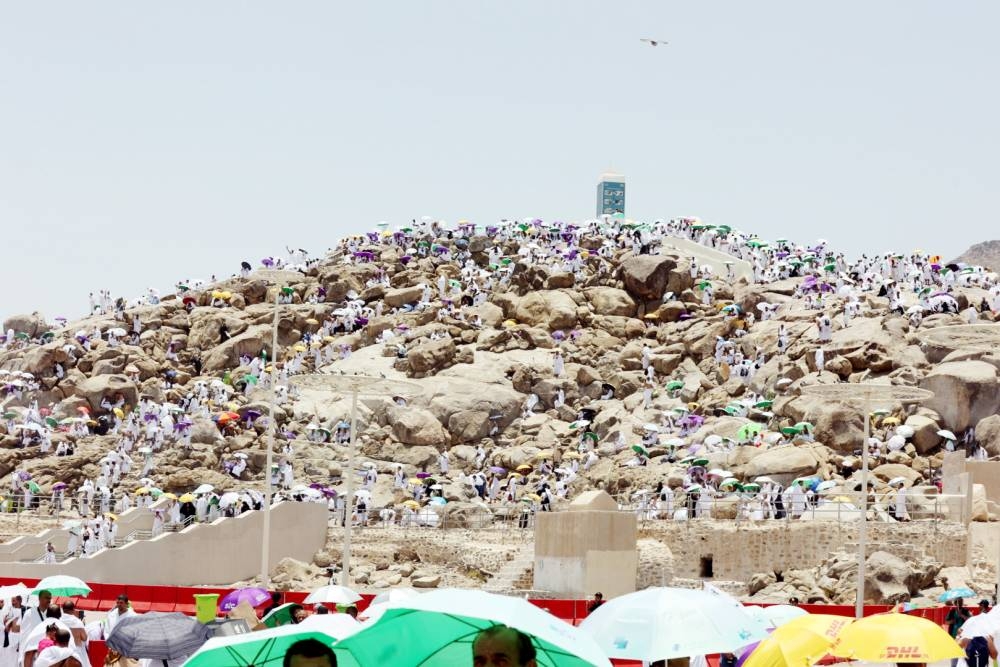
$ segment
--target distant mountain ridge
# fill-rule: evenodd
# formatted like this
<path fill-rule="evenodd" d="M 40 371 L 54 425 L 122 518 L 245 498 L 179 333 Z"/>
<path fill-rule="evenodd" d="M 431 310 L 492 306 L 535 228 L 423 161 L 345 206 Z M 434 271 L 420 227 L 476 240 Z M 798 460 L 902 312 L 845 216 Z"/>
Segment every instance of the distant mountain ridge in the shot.
<path fill-rule="evenodd" d="M 952 261 L 955 262 L 963 262 L 973 265 L 980 265 L 988 268 L 994 270 L 1000 269 L 1000 240 L 991 240 L 975 244 L 971 246 L 964 252 Z"/>

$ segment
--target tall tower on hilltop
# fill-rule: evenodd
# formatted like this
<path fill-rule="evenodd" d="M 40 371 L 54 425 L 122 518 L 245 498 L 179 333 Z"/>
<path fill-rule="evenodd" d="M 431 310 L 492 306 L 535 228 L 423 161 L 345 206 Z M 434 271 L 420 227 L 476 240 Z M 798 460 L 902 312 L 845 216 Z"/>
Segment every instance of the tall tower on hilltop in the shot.
<path fill-rule="evenodd" d="M 625 214 L 625 179 L 624 175 L 608 171 L 600 175 L 597 187 L 597 202 L 596 213 L 597 217 L 607 214 L 608 215 Z"/>

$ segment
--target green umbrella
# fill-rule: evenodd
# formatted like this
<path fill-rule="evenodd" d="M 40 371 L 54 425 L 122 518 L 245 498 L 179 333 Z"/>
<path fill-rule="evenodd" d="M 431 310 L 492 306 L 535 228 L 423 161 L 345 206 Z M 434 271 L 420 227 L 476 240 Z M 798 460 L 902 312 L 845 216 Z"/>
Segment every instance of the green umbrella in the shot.
<path fill-rule="evenodd" d="M 375 623 L 335 644 L 334 648 L 339 667 L 365 667 L 379 665 L 398 667 L 473 665 L 472 645 L 481 631 L 499 625 L 513 628 L 529 637 L 536 653 L 538 667 L 579 667 L 594 666 L 609 667 L 611 663 L 594 639 L 589 635 L 521 598 L 504 596 L 473 590 L 444 589 L 426 593 L 404 601 L 386 611 Z"/>
<path fill-rule="evenodd" d="M 290 624 L 270 629 L 230 636 L 214 637 L 205 642 L 184 664 L 185 667 L 245 667 L 282 664 L 285 653 L 296 642 L 308 639 L 316 640 L 328 647 L 334 646 L 338 639 L 337 635 L 343 637 L 357 631 L 357 627 L 352 626 L 343 619 L 338 619 L 329 625 L 316 623 L 303 624 Z"/>
<path fill-rule="evenodd" d="M 793 435 L 797 435 L 801 433 L 800 429 L 796 427 L 781 427 L 781 433 L 789 436 Z"/>
<path fill-rule="evenodd" d="M 246 383 L 256 385 L 258 382 L 258 377 L 252 374 L 245 374 L 243 379 Z"/>
<path fill-rule="evenodd" d="M 752 248 L 759 248 L 766 247 L 766 243 L 757 239 L 753 239 L 749 241 L 748 240 L 747 245 Z"/>
<path fill-rule="evenodd" d="M 17 339 L 26 340 L 30 338 L 30 337 L 27 333 L 23 332 L 19 332 L 15 334 L 15 338 Z"/>
<path fill-rule="evenodd" d="M 642 455 L 649 456 L 649 452 L 642 446 L 637 444 L 631 446 L 631 449 L 638 454 Z"/>
<path fill-rule="evenodd" d="M 286 295 L 290 295 L 294 292 L 293 288 L 287 286 L 281 288 L 281 292 Z"/>
<path fill-rule="evenodd" d="M 29 481 L 27 484 L 29 491 L 34 494 L 38 494 L 40 491 L 38 484 L 33 481 Z"/>
<path fill-rule="evenodd" d="M 430 242 L 425 240 L 422 240 L 417 243 L 418 248 L 419 247 L 430 247 Z"/>
<path fill-rule="evenodd" d="M 715 229 L 719 232 L 723 234 L 727 234 L 731 232 L 732 228 L 728 225 L 720 225 Z"/>
<path fill-rule="evenodd" d="M 49 427 L 54 428 L 58 425 L 58 421 L 54 418 L 50 416 L 45 418 L 45 422 Z"/>
<path fill-rule="evenodd" d="M 400 229 L 401 232 L 406 233 L 412 233 L 413 229 L 409 227 L 404 227 Z"/>
<path fill-rule="evenodd" d="M 773 404 L 773 400 L 762 400 L 754 404 L 754 408 L 764 410 L 771 408 Z"/>
<path fill-rule="evenodd" d="M 699 466 L 706 466 L 709 464 L 709 460 L 705 458 L 696 458 L 692 461 L 692 465 Z"/>
<path fill-rule="evenodd" d="M 803 421 L 804 422 L 799 422 L 794 425 L 795 428 L 799 429 L 799 433 L 804 432 L 808 433 L 812 431 L 814 427 L 812 423 L 807 422 Z"/>
<path fill-rule="evenodd" d="M 824 265 L 824 270 L 828 272 L 832 272 L 836 271 L 837 267 L 835 263 L 832 263 Z"/>
<path fill-rule="evenodd" d="M 296 607 L 301 605 L 294 603 L 286 603 L 275 608 L 262 618 L 261 622 L 269 628 L 273 628 L 292 623 L 292 613 Z"/>
<path fill-rule="evenodd" d="M 684 384 L 681 380 L 673 380 L 667 383 L 666 388 L 669 391 L 674 391 L 683 388 Z"/>
<path fill-rule="evenodd" d="M 755 492 L 760 490 L 760 485 L 756 483 L 748 483 L 743 485 L 742 490 L 750 492 Z"/>
<path fill-rule="evenodd" d="M 737 438 L 741 440 L 748 440 L 763 431 L 763 427 L 761 424 L 753 423 L 747 423 L 740 428 L 737 432 Z"/>
<path fill-rule="evenodd" d="M 14 419 L 18 418 L 18 414 L 14 412 L 10 411 L 7 411 L 2 414 L 2 418 L 5 419 Z"/>
<path fill-rule="evenodd" d="M 724 410 L 727 414 L 732 415 L 738 414 L 742 410 L 742 406 L 730 404 L 725 407 Z"/>
<path fill-rule="evenodd" d="M 47 591 L 56 597 L 88 596 L 91 592 L 90 587 L 84 582 L 76 577 L 65 575 L 54 575 L 41 579 L 31 593 L 36 594 L 41 591 Z"/>
<path fill-rule="evenodd" d="M 712 286 L 711 285 L 710 281 L 703 280 L 697 284 L 697 287 L 702 290 L 703 290 Z"/>

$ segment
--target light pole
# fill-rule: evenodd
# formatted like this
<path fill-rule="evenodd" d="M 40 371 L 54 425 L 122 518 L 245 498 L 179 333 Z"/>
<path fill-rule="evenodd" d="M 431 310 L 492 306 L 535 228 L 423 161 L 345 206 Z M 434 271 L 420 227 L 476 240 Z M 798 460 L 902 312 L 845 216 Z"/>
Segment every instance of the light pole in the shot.
<path fill-rule="evenodd" d="M 291 382 L 302 389 L 351 394 L 351 422 L 347 465 L 344 510 L 344 538 L 342 550 L 342 562 L 341 585 L 350 586 L 350 566 L 352 539 L 351 505 L 354 495 L 357 422 L 357 404 L 360 395 L 375 396 L 413 396 L 420 392 L 419 386 L 415 383 L 385 378 L 355 375 L 333 375 L 318 373 L 291 377 Z"/>
<path fill-rule="evenodd" d="M 276 429 L 276 418 L 277 356 L 278 332 L 281 290 L 276 286 L 276 290 L 273 314 L 272 331 L 271 363 L 272 369 L 270 378 L 268 435 L 267 442 L 265 471 L 266 486 L 262 534 L 261 571 L 261 586 L 266 589 L 269 585 L 269 561 L 271 508 L 273 492 L 271 465 L 272 466 Z"/>
<path fill-rule="evenodd" d="M 861 512 L 858 543 L 858 570 L 855 612 L 856 618 L 862 618 L 864 607 L 867 539 L 868 479 L 869 466 L 868 443 L 870 436 L 870 419 L 873 401 L 891 401 L 905 403 L 919 402 L 931 398 L 934 393 L 920 388 L 866 383 L 839 383 L 824 385 L 813 385 L 802 388 L 802 394 L 842 402 L 861 403 L 864 416 L 864 438 L 862 444 L 862 470 L 861 481 L 862 489 Z"/>

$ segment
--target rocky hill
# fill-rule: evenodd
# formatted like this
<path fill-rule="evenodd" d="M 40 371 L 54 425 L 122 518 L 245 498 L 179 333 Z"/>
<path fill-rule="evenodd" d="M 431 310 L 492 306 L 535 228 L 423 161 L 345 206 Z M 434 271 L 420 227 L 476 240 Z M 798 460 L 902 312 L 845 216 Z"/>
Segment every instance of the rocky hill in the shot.
<path fill-rule="evenodd" d="M 955 263 L 964 263 L 972 265 L 981 265 L 995 271 L 1000 269 L 1000 240 L 991 240 L 975 244 L 970 247 L 959 256 L 952 261 Z"/>
<path fill-rule="evenodd" d="M 371 485 L 371 515 L 386 507 L 402 513 L 416 486 L 449 502 L 429 501 L 438 515 L 509 511 L 477 500 L 472 475 L 481 471 L 498 500 L 539 502 L 535 494 L 548 482 L 557 505 L 592 487 L 640 502 L 662 482 L 660 512 L 674 512 L 690 494 L 715 496 L 714 516 L 734 513 L 736 493 L 753 498 L 763 516 L 772 511 L 765 492 L 806 477 L 805 485 L 830 498 L 857 490 L 863 419 L 856 406 L 804 396 L 801 389 L 812 384 L 873 382 L 932 388 L 937 396 L 924 405 L 884 404 L 875 417 L 873 473 L 880 496 L 896 485 L 931 485 L 950 437 L 980 444 L 990 456 L 1000 455 L 1000 355 L 980 343 L 988 333 L 921 343 L 921 332 L 948 325 L 993 322 L 1000 304 L 996 275 L 977 268 L 953 272 L 922 255 L 884 256 L 853 263 L 821 243 L 811 247 L 683 220 L 647 225 L 628 223 L 545 224 L 535 219 L 478 229 L 466 224 L 450 230 L 428 221 L 392 232 L 384 229 L 342 241 L 322 259 L 295 252 L 211 285 L 178 285 L 175 293 L 95 304 L 95 314 L 79 322 L 48 322 L 39 313 L 8 318 L 0 358 L 4 419 L 0 424 L 0 477 L 7 488 L 15 474 L 28 473 L 44 495 L 58 482 L 74 491 L 88 478 L 112 484 L 101 464 L 111 452 L 131 452 L 137 463 L 117 478 L 115 493 L 134 490 L 143 476 L 164 492 L 185 493 L 206 482 L 220 492 L 263 487 L 271 382 L 278 384 L 276 455 L 283 479 L 324 488 L 308 494 L 343 492 L 348 449 L 342 442 L 351 408 L 348 394 L 295 386 L 299 374 L 366 375 L 411 383 L 401 396 L 362 396 L 359 407 L 359 474 L 372 467 L 382 475 Z M 732 278 L 671 247 L 676 236 L 710 246 L 753 268 L 751 277 Z M 278 300 L 277 350 L 271 344 L 274 301 Z M 401 485 L 393 484 L 397 465 L 403 468 Z M 139 465 L 145 444 L 150 466 Z"/>

